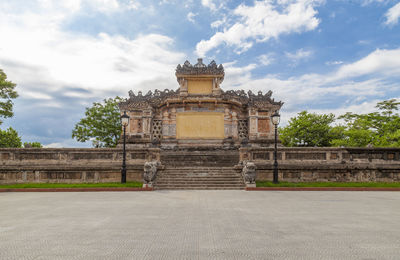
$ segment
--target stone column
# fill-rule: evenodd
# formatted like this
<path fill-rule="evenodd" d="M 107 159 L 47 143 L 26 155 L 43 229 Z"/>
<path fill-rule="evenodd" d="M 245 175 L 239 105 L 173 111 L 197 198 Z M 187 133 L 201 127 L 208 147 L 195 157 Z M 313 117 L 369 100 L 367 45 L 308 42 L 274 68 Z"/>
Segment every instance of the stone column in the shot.
<path fill-rule="evenodd" d="M 186 79 L 182 78 L 179 79 L 180 89 L 180 96 L 187 96 L 188 94 L 188 84 Z"/>
<path fill-rule="evenodd" d="M 233 111 L 232 114 L 232 126 L 231 131 L 232 129 L 232 135 L 233 139 L 237 140 L 239 136 L 238 129 L 238 120 L 237 113 Z"/>
<path fill-rule="evenodd" d="M 169 133 L 172 138 L 176 138 L 176 112 L 177 112 L 175 107 L 173 107 L 172 109 L 171 107 L 170 120 Z"/>
<path fill-rule="evenodd" d="M 153 111 L 150 109 L 146 109 L 144 110 L 143 111 L 143 118 L 142 122 L 143 132 L 143 138 L 146 139 L 150 139 L 151 137 L 151 122 L 153 115 Z"/>
<path fill-rule="evenodd" d="M 257 139 L 258 134 L 257 121 L 257 110 L 254 108 L 249 108 L 249 130 L 248 128 L 249 134 L 249 140 L 253 140 Z"/>
<path fill-rule="evenodd" d="M 171 135 L 169 129 L 169 124 L 170 126 L 169 119 L 169 113 L 167 109 L 163 112 L 162 117 L 162 131 L 163 137 L 169 137 Z"/>
<path fill-rule="evenodd" d="M 232 136 L 232 124 L 230 110 L 229 108 L 225 108 L 224 119 L 224 130 L 225 138 L 233 137 Z"/>
<path fill-rule="evenodd" d="M 221 90 L 219 84 L 220 86 L 220 79 L 218 78 L 213 78 L 212 85 L 212 94 L 216 96 L 221 94 Z"/>

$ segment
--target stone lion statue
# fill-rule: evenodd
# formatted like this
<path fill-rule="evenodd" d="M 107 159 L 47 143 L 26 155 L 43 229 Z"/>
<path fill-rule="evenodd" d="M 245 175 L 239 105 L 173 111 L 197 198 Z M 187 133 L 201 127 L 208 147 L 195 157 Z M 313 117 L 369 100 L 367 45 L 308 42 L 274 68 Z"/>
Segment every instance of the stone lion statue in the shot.
<path fill-rule="evenodd" d="M 152 161 L 148 162 L 145 162 L 144 167 L 144 173 L 143 175 L 144 181 L 146 184 L 150 184 L 155 180 L 157 172 L 157 167 L 159 164 L 159 162 L 157 161 Z"/>
<path fill-rule="evenodd" d="M 248 161 L 244 161 L 243 163 L 242 174 L 246 183 L 250 183 L 251 184 L 255 183 L 256 175 L 256 165 L 252 162 Z"/>

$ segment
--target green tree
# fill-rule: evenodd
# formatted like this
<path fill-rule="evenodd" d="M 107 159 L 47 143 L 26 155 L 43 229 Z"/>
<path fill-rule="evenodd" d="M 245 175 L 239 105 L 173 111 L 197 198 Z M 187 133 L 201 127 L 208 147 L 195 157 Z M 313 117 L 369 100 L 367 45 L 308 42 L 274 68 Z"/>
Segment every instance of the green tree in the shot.
<path fill-rule="evenodd" d="M 92 107 L 86 108 L 85 117 L 80 120 L 75 126 L 72 132 L 72 138 L 76 138 L 77 141 L 84 142 L 91 140 L 94 147 L 115 147 L 117 144 L 120 137 L 122 127 L 120 121 L 120 111 L 118 105 L 122 98 L 117 97 L 115 98 L 104 99 L 104 103 L 94 102 Z"/>
<path fill-rule="evenodd" d="M 321 147 L 326 146 L 330 146 L 330 142 L 334 139 L 338 139 L 342 136 L 343 128 L 339 126 L 337 127 L 332 127 L 331 125 L 335 120 L 335 116 L 332 114 L 324 115 L 326 114 L 319 115 L 314 113 L 310 113 L 306 111 L 301 111 L 303 112 L 298 113 L 298 116 L 290 119 L 289 124 L 285 127 L 279 129 L 280 138 L 285 146 L 309 146 L 313 147 L 316 146 Z"/>
<path fill-rule="evenodd" d="M 39 142 L 24 142 L 23 146 L 25 147 L 23 148 L 41 148 L 43 147 L 41 143 Z"/>
<path fill-rule="evenodd" d="M 343 119 L 345 123 L 343 127 L 344 129 L 343 133 L 344 137 L 332 141 L 332 145 L 337 146 L 362 147 L 369 145 L 380 147 L 400 147 L 400 115 L 395 111 L 399 110 L 400 102 L 395 99 L 391 99 L 377 103 L 376 107 L 380 111 L 366 114 L 359 114 L 347 113 L 337 118 L 339 119 Z"/>
<path fill-rule="evenodd" d="M 3 122 L 1 118 L 8 118 L 13 116 L 13 104 L 12 99 L 18 98 L 18 94 L 15 90 L 16 84 L 11 82 L 7 80 L 7 75 L 0 69 L 0 126 Z"/>
<path fill-rule="evenodd" d="M 19 137 L 17 131 L 10 127 L 6 130 L 1 130 L 0 128 L 0 148 L 21 148 L 22 144 L 21 141 L 21 137 Z"/>

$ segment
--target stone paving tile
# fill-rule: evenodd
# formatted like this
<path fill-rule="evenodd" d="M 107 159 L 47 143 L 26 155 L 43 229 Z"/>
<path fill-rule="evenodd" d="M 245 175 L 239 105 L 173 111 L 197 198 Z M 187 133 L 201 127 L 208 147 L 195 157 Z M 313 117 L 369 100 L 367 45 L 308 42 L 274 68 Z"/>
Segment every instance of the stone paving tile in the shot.
<path fill-rule="evenodd" d="M 400 259 L 400 192 L 327 192 L 313 191 L 309 192 L 277 191 L 257 192 L 235 191 L 157 191 L 139 193 L 135 192 L 57 193 L 0 193 L 0 259 Z"/>

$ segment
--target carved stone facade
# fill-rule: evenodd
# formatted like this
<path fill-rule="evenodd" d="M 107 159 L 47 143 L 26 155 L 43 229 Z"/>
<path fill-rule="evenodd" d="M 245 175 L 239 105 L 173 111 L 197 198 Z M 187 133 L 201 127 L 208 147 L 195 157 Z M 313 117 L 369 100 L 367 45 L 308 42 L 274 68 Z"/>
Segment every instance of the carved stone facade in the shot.
<path fill-rule="evenodd" d="M 213 61 L 208 65 L 203 64 L 202 58 L 193 66 L 188 60 L 182 65 L 178 65 L 175 73 L 179 86 L 178 90 L 150 91 L 146 93 L 129 91 L 129 98 L 119 105 L 122 114 L 125 110 L 130 117 L 130 124 L 127 130 L 127 141 L 128 147 L 146 147 L 207 146 L 222 146 L 239 147 L 244 145 L 257 146 L 268 146 L 272 144 L 274 136 L 273 126 L 270 120 L 271 114 L 280 109 L 283 103 L 278 102 L 271 98 L 273 92 L 269 91 L 264 94 L 260 91 L 256 94 L 250 91 L 246 92 L 242 90 L 232 91 L 234 90 L 223 91 L 220 86 L 224 79 L 225 73 L 222 65 L 218 65 Z"/>

